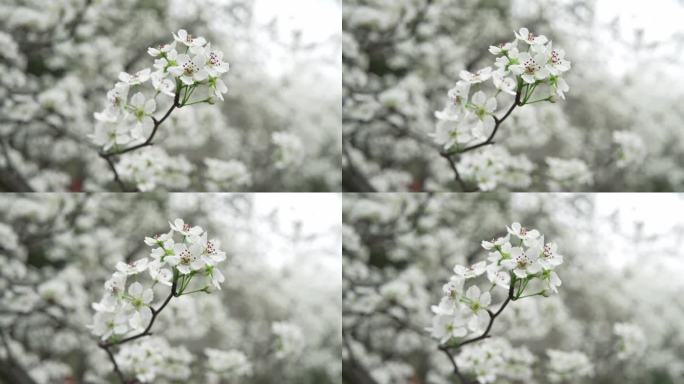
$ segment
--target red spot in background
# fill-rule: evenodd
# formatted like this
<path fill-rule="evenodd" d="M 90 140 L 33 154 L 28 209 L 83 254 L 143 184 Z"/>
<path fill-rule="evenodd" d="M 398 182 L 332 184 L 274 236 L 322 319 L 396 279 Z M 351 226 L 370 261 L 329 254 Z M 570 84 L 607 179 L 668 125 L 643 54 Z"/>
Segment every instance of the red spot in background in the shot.
<path fill-rule="evenodd" d="M 72 192 L 81 192 L 82 190 L 83 184 L 83 180 L 81 179 L 75 179 L 74 181 L 73 179 L 69 186 L 69 191 Z"/>

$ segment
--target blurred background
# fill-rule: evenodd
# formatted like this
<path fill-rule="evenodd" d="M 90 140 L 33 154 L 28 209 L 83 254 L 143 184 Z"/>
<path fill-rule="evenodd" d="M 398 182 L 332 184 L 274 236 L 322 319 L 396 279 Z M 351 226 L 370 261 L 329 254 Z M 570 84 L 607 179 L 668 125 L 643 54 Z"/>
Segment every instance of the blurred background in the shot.
<path fill-rule="evenodd" d="M 559 294 L 513 302 L 494 323 L 491 336 L 505 339 L 514 347 L 525 347 L 534 355 L 533 380 L 518 381 L 499 376 L 495 383 L 548 383 L 549 362 L 545 350 L 579 351 L 587 355 L 594 368 L 594 377 L 574 377 L 562 383 L 620 383 L 659 384 L 684 382 L 684 329 L 680 320 L 684 314 L 681 297 L 684 283 L 680 277 L 684 271 L 684 253 L 681 246 L 684 230 L 684 219 L 670 213 L 684 210 L 684 196 L 669 194 L 461 194 L 361 195 L 345 198 L 343 212 L 343 382 L 358 384 L 420 383 L 443 384 L 457 382 L 450 361 L 437 349 L 438 343 L 425 329 L 431 325 L 430 305 L 437 305 L 455 264 L 471 265 L 488 257 L 479 243 L 506 234 L 506 225 L 517 222 L 540 231 L 548 242 L 556 242 L 565 263 L 555 269 L 562 280 Z M 643 336 L 625 341 L 616 330 L 616 324 L 627 324 Z M 495 309 L 502 302 L 500 295 L 493 294 Z"/>
<path fill-rule="evenodd" d="M 167 221 L 179 217 L 208 231 L 209 237 L 219 239 L 228 259 L 221 268 L 226 279 L 221 291 L 174 298 L 159 316 L 153 327 L 154 337 L 166 339 L 174 350 L 186 347 L 193 355 L 191 382 L 206 382 L 204 348 L 242 351 L 252 365 L 253 375 L 246 377 L 225 377 L 221 383 L 340 383 L 341 317 L 341 247 L 340 224 L 341 196 L 330 194 L 254 194 L 151 194 L 120 194 L 59 194 L 3 195 L 0 199 L 0 296 L 0 383 L 117 383 L 108 358 L 86 326 L 93 322 L 91 303 L 99 301 L 104 292 L 103 282 L 115 271 L 116 262 L 137 260 L 150 254 L 143 237 L 169 231 Z M 280 356 L 278 340 L 272 331 L 272 323 L 283 322 L 298 330 L 288 342 L 288 351 Z M 154 383 L 177 382 L 158 376 Z M 164 296 L 165 286 L 158 286 L 157 298 Z M 20 381 L 27 373 L 33 381 Z"/>
<path fill-rule="evenodd" d="M 295 0 L 286 2 L 274 0 L 62 0 L 45 2 L 41 0 L 1 0 L 0 5 L 0 71 L 4 74 L 0 80 L 0 190 L 13 191 L 119 191 L 106 162 L 100 158 L 87 137 L 94 130 L 93 112 L 103 110 L 107 91 L 112 88 L 121 70 L 131 73 L 153 66 L 146 48 L 173 41 L 172 33 L 184 28 L 194 35 L 204 36 L 215 47 L 222 50 L 232 69 L 223 77 L 229 89 L 225 101 L 212 105 L 202 104 L 176 111 L 162 126 L 154 142 L 170 156 L 169 160 L 149 148 L 145 149 L 162 166 L 155 189 L 189 191 L 335 191 L 340 189 L 341 129 L 340 85 L 341 81 L 341 0 Z M 215 158 L 233 164 L 214 177 L 205 175 L 205 158 Z"/>
<path fill-rule="evenodd" d="M 441 158 L 427 134 L 434 131 L 436 121 L 432 112 L 443 109 L 447 90 L 453 87 L 463 69 L 474 71 L 494 63 L 494 56 L 488 52 L 488 46 L 514 40 L 513 31 L 525 27 L 552 40 L 554 48 L 563 48 L 573 67 L 565 76 L 570 88 L 566 100 L 555 104 L 541 103 L 517 109 L 502 125 L 496 139 L 494 158 L 525 155 L 533 165 L 529 186 L 499 185 L 497 189 L 540 191 L 559 189 L 563 191 L 678 191 L 684 189 L 684 160 L 681 149 L 684 139 L 681 128 L 684 112 L 681 103 L 683 91 L 680 69 L 684 60 L 684 27 L 680 21 L 684 15 L 684 3 L 680 0 L 639 1 L 585 0 L 422 0 L 410 1 L 346 0 L 343 15 L 344 189 L 351 191 L 459 191 L 448 162 Z M 580 160 L 590 181 L 584 183 L 561 171 L 553 172 L 545 160 L 549 157 Z M 512 98 L 500 97 L 499 106 L 510 106 Z M 550 177 L 562 179 L 560 187 L 549 182 Z"/>

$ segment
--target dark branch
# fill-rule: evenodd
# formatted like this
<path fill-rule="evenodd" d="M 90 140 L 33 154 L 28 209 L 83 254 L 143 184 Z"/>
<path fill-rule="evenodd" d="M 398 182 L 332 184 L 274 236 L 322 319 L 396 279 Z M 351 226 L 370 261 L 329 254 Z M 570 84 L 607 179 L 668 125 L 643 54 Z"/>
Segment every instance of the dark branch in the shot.
<path fill-rule="evenodd" d="M 461 154 L 486 146 L 494 143 L 494 138 L 496 135 L 500 126 L 511 114 L 516 107 L 522 105 L 521 100 L 521 87 L 518 87 L 514 102 L 500 119 L 494 116 L 495 124 L 494 128 L 488 138 L 484 141 L 461 149 L 453 154 L 441 152 L 440 155 L 446 159 L 449 163 L 451 168 L 455 175 L 455 179 L 459 184 L 459 185 L 464 192 L 468 192 L 467 186 L 461 178 L 458 172 L 456 165 Z M 453 155 L 456 158 L 452 158 Z"/>
<path fill-rule="evenodd" d="M 144 331 L 138 334 L 117 341 L 105 343 L 101 342 L 97 345 L 106 351 L 112 364 L 113 364 L 114 370 L 122 384 L 126 384 L 128 383 L 120 370 L 113 353 L 110 348 L 147 336 L 151 335 L 151 329 L 158 315 L 168 304 L 174 296 L 178 296 L 176 292 L 177 282 L 175 278 L 171 287 L 171 291 L 159 308 L 155 310 L 154 308 L 150 307 L 153 315 Z"/>
<path fill-rule="evenodd" d="M 125 186 L 121 180 L 116 170 L 114 162 L 111 158 L 117 156 L 145 147 L 153 145 L 152 142 L 157 132 L 159 127 L 171 114 L 175 109 L 181 107 L 180 100 L 180 85 L 177 85 L 173 102 L 171 106 L 162 117 L 162 118 L 158 120 L 152 116 L 154 123 L 153 129 L 149 137 L 143 143 L 136 145 L 117 151 L 106 153 L 99 153 L 100 157 L 106 160 L 114 175 L 114 180 L 124 192 L 125 190 Z"/>
<path fill-rule="evenodd" d="M 502 312 L 510 302 L 511 300 L 515 300 L 514 295 L 514 289 L 515 279 L 512 277 L 509 287 L 508 295 L 497 311 L 493 312 L 487 309 L 490 318 L 489 322 L 484 332 L 478 336 L 463 341 L 453 346 L 444 345 L 440 345 L 439 349 L 445 352 L 449 357 L 454 368 L 454 372 L 460 380 L 462 384 L 469 384 L 469 383 L 460 371 L 453 355 L 450 350 L 458 351 L 462 347 L 469 344 L 489 338 L 491 329 L 495 320 Z"/>

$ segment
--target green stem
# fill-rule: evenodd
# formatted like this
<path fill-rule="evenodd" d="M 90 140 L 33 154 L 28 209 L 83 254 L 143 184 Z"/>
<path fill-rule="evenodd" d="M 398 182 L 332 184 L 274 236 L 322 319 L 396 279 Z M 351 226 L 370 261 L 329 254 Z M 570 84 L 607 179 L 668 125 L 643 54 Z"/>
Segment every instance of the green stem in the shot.
<path fill-rule="evenodd" d="M 182 293 L 181 296 L 184 295 L 188 295 L 193 293 L 202 292 L 206 292 L 206 291 L 208 287 L 204 287 L 204 288 L 191 291 Z"/>
<path fill-rule="evenodd" d="M 184 104 L 182 105 L 187 106 L 188 106 L 201 103 L 207 102 L 212 99 L 210 98 L 205 98 L 207 99 L 198 100 L 190 103 Z"/>

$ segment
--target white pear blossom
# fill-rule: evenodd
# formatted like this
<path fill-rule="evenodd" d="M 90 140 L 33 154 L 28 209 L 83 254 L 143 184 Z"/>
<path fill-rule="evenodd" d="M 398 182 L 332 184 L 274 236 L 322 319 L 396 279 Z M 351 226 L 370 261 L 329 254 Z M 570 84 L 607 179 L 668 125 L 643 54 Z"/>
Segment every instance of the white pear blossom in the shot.
<path fill-rule="evenodd" d="M 180 29 L 177 34 L 173 33 L 174 40 L 183 44 L 188 47 L 193 47 L 202 46 L 206 44 L 206 40 L 202 37 L 196 37 L 191 35 L 184 29 Z"/>
<path fill-rule="evenodd" d="M 613 327 L 613 333 L 618 337 L 617 348 L 617 359 L 622 360 L 637 359 L 643 356 L 648 346 L 648 342 L 642 328 L 635 324 L 629 323 L 616 323 Z"/>
<path fill-rule="evenodd" d="M 165 259 L 169 265 L 174 266 L 182 274 L 188 274 L 192 272 L 201 269 L 205 264 L 201 257 L 202 253 L 202 247 L 200 243 L 195 243 L 188 245 L 181 243 L 174 244 L 173 254 Z"/>
<path fill-rule="evenodd" d="M 143 288 L 142 284 L 136 281 L 129 286 L 127 298 L 132 308 L 133 313 L 129 321 L 131 328 L 140 330 L 146 327 L 152 317 L 152 312 L 149 305 L 150 305 L 153 299 L 153 293 L 152 289 L 148 288 L 147 289 Z"/>
<path fill-rule="evenodd" d="M 643 162 L 646 157 L 646 148 L 643 139 L 638 134 L 628 131 L 622 130 L 624 131 L 614 131 L 612 137 L 613 141 L 617 146 L 615 154 L 617 160 L 615 165 L 619 168 L 636 167 L 643 163 Z"/>
<path fill-rule="evenodd" d="M 465 296 L 468 307 L 472 313 L 468 321 L 468 328 L 472 331 L 479 331 L 483 330 L 489 320 L 489 316 L 487 310 L 491 302 L 491 294 L 487 291 L 482 293 L 477 285 L 473 285 L 466 291 Z"/>
<path fill-rule="evenodd" d="M 509 270 L 512 270 L 517 277 L 522 279 L 527 277 L 530 275 L 534 275 L 540 272 L 542 268 L 541 264 L 539 262 L 538 257 L 540 250 L 539 248 L 531 248 L 526 250 L 520 247 L 512 247 L 511 252 L 510 259 L 501 260 L 501 265 Z"/>
<path fill-rule="evenodd" d="M 544 44 L 549 40 L 543 35 L 536 36 L 527 29 L 523 27 L 518 30 L 520 31 L 515 32 L 516 39 L 524 42 L 530 45 L 540 45 Z"/>
<path fill-rule="evenodd" d="M 139 92 L 132 96 L 129 105 L 133 117 L 136 123 L 134 127 L 131 131 L 131 136 L 135 139 L 146 139 L 151 133 L 154 123 L 151 117 L 152 113 L 156 110 L 156 103 L 154 99 L 145 99 L 144 95 L 140 92 Z"/>
<path fill-rule="evenodd" d="M 473 278 L 482 275 L 486 270 L 486 262 L 484 261 L 475 264 L 469 267 L 467 267 L 460 265 L 456 265 L 453 269 L 455 275 L 462 277 L 466 279 Z"/>
<path fill-rule="evenodd" d="M 470 84 L 476 84 L 481 83 L 488 80 L 491 76 L 492 72 L 492 67 L 486 67 L 479 70 L 474 73 L 468 72 L 470 71 L 462 70 L 459 74 L 460 78 L 464 81 Z"/>
<path fill-rule="evenodd" d="M 515 64 L 510 66 L 510 70 L 516 75 L 520 75 L 523 81 L 527 83 L 532 84 L 538 81 L 546 79 L 550 73 L 546 66 L 546 59 L 544 53 L 537 53 L 533 56 L 526 52 L 520 54 L 518 59 L 521 64 Z"/>
<path fill-rule="evenodd" d="M 168 68 L 168 70 L 174 77 L 178 77 L 184 84 L 191 85 L 204 80 L 210 75 L 205 67 L 205 61 L 203 56 L 199 55 L 192 56 L 185 54 L 179 54 L 177 58 L 177 65 Z"/>

